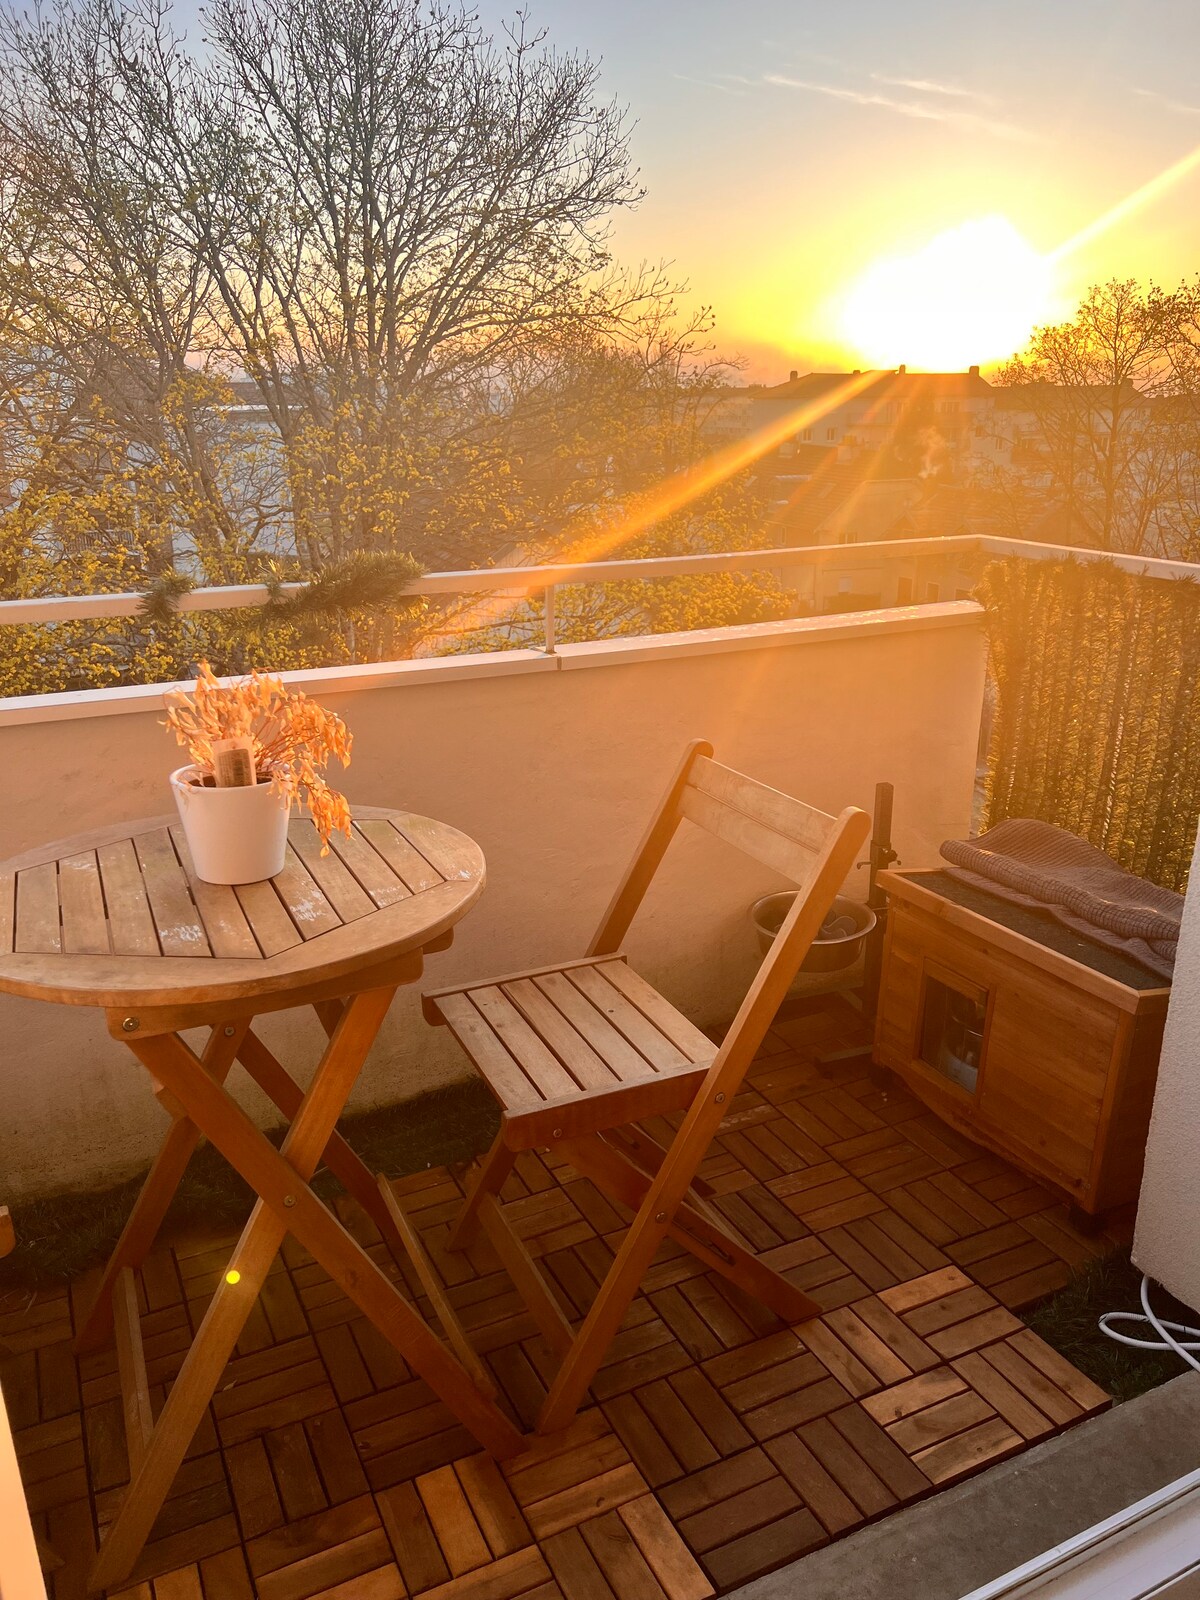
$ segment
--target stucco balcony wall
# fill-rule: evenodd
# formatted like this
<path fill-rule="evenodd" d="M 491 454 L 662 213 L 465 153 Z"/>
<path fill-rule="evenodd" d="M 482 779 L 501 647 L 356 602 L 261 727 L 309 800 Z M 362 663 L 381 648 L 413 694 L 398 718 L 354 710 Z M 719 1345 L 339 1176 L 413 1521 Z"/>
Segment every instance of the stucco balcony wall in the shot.
<path fill-rule="evenodd" d="M 870 810 L 877 780 L 895 784 L 895 843 L 906 868 L 934 863 L 941 840 L 969 830 L 984 679 L 982 611 L 970 601 L 567 647 L 552 657 L 533 652 L 426 660 L 290 675 L 345 717 L 355 734 L 355 758 L 343 784 L 352 802 L 397 806 L 437 816 L 471 833 L 488 857 L 488 887 L 447 951 L 428 960 L 426 985 L 520 969 L 582 952 L 686 740 L 711 739 L 719 758 L 832 812 L 851 802 Z M 148 1163 L 162 1136 L 165 1118 L 133 1056 L 108 1037 L 100 1013 L 0 996 L 0 1166 L 7 1200 L 113 1183 Z M 161 724 L 162 686 L 0 702 L 0 776 L 5 857 L 82 830 L 169 810 L 167 775 L 181 758 Z M 703 834 L 684 828 L 627 943 L 637 968 L 702 1025 L 730 1016 L 758 959 L 746 908 L 783 881 Z M 446 1033 L 423 1024 L 417 987 L 401 991 L 351 1102 L 352 1110 L 392 1104 L 465 1074 L 465 1063 Z M 266 1018 L 262 1034 L 303 1075 L 317 1056 L 319 1028 L 310 1013 Z M 238 1094 L 265 1126 L 278 1118 L 240 1077 Z M 858 870 L 847 891 L 864 896 L 867 872 Z"/>

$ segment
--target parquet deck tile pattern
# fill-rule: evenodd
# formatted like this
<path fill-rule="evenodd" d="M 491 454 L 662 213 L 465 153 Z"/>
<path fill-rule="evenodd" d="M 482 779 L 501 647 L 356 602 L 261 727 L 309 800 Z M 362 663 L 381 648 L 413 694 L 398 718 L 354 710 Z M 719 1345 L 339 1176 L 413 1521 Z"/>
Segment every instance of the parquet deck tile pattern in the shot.
<path fill-rule="evenodd" d="M 286 1243 L 135 1571 L 118 1600 L 697 1600 L 729 1589 L 1105 1408 L 1108 1398 L 1021 1323 L 1016 1311 L 1064 1283 L 1071 1269 L 1113 1246 L 1115 1235 L 1081 1235 L 1053 1195 L 952 1132 L 862 1059 L 821 1065 L 820 1054 L 857 1042 L 847 1009 L 777 1023 L 702 1170 L 728 1223 L 825 1308 L 819 1321 L 791 1330 L 673 1245 L 663 1247 L 594 1385 L 594 1402 L 563 1435 L 532 1440 L 524 1456 L 497 1466 L 368 1325 L 304 1251 Z M 0 1302 L 0 1372 L 53 1600 L 80 1600 L 95 1543 L 129 1479 L 114 1352 L 74 1359 L 71 1333 L 92 1289 L 86 1279 L 64 1290 Z M 438 1168 L 400 1181 L 398 1192 L 514 1414 L 531 1425 L 554 1362 L 488 1243 L 457 1256 L 445 1244 L 463 1190 L 455 1177 Z M 520 1158 L 503 1200 L 570 1319 L 590 1304 L 626 1220 L 590 1183 L 530 1152 Z M 159 1407 L 226 1262 L 233 1238 L 189 1235 L 158 1248 L 138 1275 L 151 1394 Z M 345 1216 L 374 1257 L 398 1272 L 372 1224 L 348 1208 Z"/>

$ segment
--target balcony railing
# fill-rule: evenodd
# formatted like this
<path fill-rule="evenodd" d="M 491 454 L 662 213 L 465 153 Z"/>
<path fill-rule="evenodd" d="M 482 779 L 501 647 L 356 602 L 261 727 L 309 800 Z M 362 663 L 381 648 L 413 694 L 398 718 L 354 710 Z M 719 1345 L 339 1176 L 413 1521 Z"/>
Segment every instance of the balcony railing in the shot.
<path fill-rule="evenodd" d="M 558 587 L 626 582 L 635 580 L 836 566 L 850 571 L 904 560 L 941 559 L 951 556 L 1016 556 L 1029 560 L 1054 560 L 1068 557 L 1085 562 L 1106 562 L 1134 575 L 1171 579 L 1200 578 L 1200 564 L 989 536 L 959 535 L 831 545 L 803 546 L 644 559 L 469 569 L 426 574 L 406 587 L 405 593 L 428 598 L 487 593 L 544 597 L 544 648 L 548 654 L 556 650 L 555 595 Z M 0 602 L 0 627 L 133 617 L 142 612 L 143 596 L 136 592 L 40 597 Z M 304 585 L 293 582 L 273 591 L 263 584 L 199 588 L 181 596 L 177 607 L 183 613 L 255 608 L 268 605 L 277 593 L 296 594 Z"/>

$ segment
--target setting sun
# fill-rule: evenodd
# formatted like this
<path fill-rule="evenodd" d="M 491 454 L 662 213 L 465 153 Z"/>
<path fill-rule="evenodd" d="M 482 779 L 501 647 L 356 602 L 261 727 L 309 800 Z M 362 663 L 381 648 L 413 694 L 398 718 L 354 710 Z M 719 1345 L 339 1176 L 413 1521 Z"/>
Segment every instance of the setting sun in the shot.
<path fill-rule="evenodd" d="M 1055 312 L 1051 263 L 1037 252 L 1005 218 L 993 217 L 970 221 L 941 233 L 912 255 L 883 258 L 867 269 L 849 288 L 841 307 L 841 332 L 848 346 L 870 365 L 895 366 L 902 363 L 928 370 L 949 370 L 1005 358 L 1024 346 L 1034 325 L 1050 320 Z"/>

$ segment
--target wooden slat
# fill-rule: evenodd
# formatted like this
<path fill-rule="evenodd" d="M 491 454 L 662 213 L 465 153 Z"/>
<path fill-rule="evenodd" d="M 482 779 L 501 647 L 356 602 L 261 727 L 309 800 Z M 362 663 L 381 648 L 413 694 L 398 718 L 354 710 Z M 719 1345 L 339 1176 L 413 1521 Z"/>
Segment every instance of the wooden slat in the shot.
<path fill-rule="evenodd" d="M 617 1079 L 601 1058 L 533 980 L 519 980 L 503 985 L 503 993 L 537 1032 L 582 1089 L 602 1089 L 615 1086 Z"/>
<path fill-rule="evenodd" d="M 895 1313 L 900 1315 L 961 1290 L 973 1288 L 971 1281 L 958 1267 L 948 1266 L 911 1281 L 880 1292 L 879 1299 Z"/>
<path fill-rule="evenodd" d="M 487 1020 L 476 1008 L 466 994 L 446 994 L 437 1001 L 438 1009 L 463 1049 L 481 1073 L 505 1109 L 518 1109 L 543 1103 L 543 1096 L 521 1069 L 518 1063 L 505 1047 Z"/>
<path fill-rule="evenodd" d="M 211 953 L 197 909 L 191 898 L 184 873 L 176 854 L 168 831 L 164 828 L 136 836 L 133 840 L 163 956 L 206 956 Z"/>
<path fill-rule="evenodd" d="M 289 842 L 299 857 L 344 922 L 350 922 L 368 914 L 375 908 L 369 896 L 336 854 L 322 856 L 319 838 L 310 820 L 301 818 L 293 820 L 289 827 Z"/>
<path fill-rule="evenodd" d="M 934 1484 L 942 1485 L 1010 1454 L 1022 1445 L 1022 1437 L 998 1416 L 917 1454 L 916 1464 Z"/>
<path fill-rule="evenodd" d="M 118 1275 L 113 1295 L 113 1321 L 127 1445 L 131 1473 L 136 1473 L 146 1451 L 154 1426 L 135 1281 L 132 1270 L 126 1266 Z"/>
<path fill-rule="evenodd" d="M 533 980 L 537 985 L 602 1059 L 612 1074 L 622 1081 L 637 1081 L 647 1076 L 652 1069 L 648 1062 L 570 980 L 565 974 L 551 973 Z"/>
<path fill-rule="evenodd" d="M 489 1193 L 481 1196 L 478 1202 L 478 1217 L 492 1245 L 520 1293 L 538 1327 L 553 1349 L 563 1353 L 569 1348 L 574 1337 L 574 1331 L 557 1301 L 552 1295 L 522 1240 L 514 1233 L 493 1195 Z"/>
<path fill-rule="evenodd" d="M 973 1390 L 966 1390 L 961 1394 L 950 1397 L 893 1423 L 887 1427 L 888 1436 L 904 1450 L 912 1455 L 992 1418 L 995 1414 L 993 1407 Z"/>
<path fill-rule="evenodd" d="M 126 839 L 100 847 L 96 853 L 106 901 L 113 952 L 120 955 L 155 956 L 159 954 L 158 938 L 138 860 L 131 840 Z"/>
<path fill-rule="evenodd" d="M 271 880 L 235 886 L 234 892 L 263 955 L 268 958 L 300 945 L 302 938 L 277 893 Z"/>
<path fill-rule="evenodd" d="M 19 953 L 59 953 L 62 947 L 58 892 L 57 862 L 49 862 L 23 869 L 16 876 L 16 924 L 15 947 Z"/>
<path fill-rule="evenodd" d="M 913 1375 L 913 1369 L 848 1306 L 828 1311 L 824 1320 L 853 1355 L 873 1372 L 884 1385 L 904 1381 Z"/>
<path fill-rule="evenodd" d="M 315 880 L 301 861 L 293 846 L 289 843 L 285 856 L 284 868 L 272 881 L 276 891 L 286 907 L 291 919 L 305 941 L 342 926 L 342 920 Z"/>
<path fill-rule="evenodd" d="M 716 1055 L 717 1046 L 662 996 L 628 967 L 626 963 L 613 960 L 597 966 L 597 970 L 682 1051 L 691 1063 L 709 1064 Z"/>
<path fill-rule="evenodd" d="M 1013 1348 L 1052 1382 L 1077 1405 L 1086 1411 L 1103 1408 L 1110 1403 L 1109 1396 L 1030 1329 L 1024 1328 L 1014 1334 L 1010 1341 Z"/>
<path fill-rule="evenodd" d="M 1038 1438 L 1053 1430 L 1053 1424 L 1032 1402 L 1004 1377 L 987 1358 L 987 1352 L 971 1352 L 952 1363 L 957 1373 L 1027 1440 Z"/>
<path fill-rule="evenodd" d="M 374 849 L 358 828 L 353 828 L 350 837 L 335 832 L 330 839 L 332 849 L 379 908 L 410 897 L 410 890 L 394 871 L 384 857 Z"/>
<path fill-rule="evenodd" d="M 1078 1420 L 1082 1409 L 1040 1370 L 1029 1363 L 1013 1346 L 1011 1340 L 1006 1340 L 986 1349 L 984 1353 L 989 1363 L 1021 1394 L 1058 1426 Z"/>
<path fill-rule="evenodd" d="M 605 966 L 579 965 L 564 969 L 567 979 L 583 992 L 592 1003 L 657 1071 L 671 1071 L 691 1065 L 689 1058 L 651 1023 L 650 1019 L 629 1002 L 605 975 Z"/>
<path fill-rule="evenodd" d="M 96 855 L 93 851 L 60 859 L 59 865 L 59 894 L 62 918 L 63 951 L 74 954 L 108 954 L 110 947 L 104 900 Z"/>
<path fill-rule="evenodd" d="M 876 1394 L 865 1397 L 861 1403 L 870 1416 L 883 1427 L 964 1392 L 967 1388 L 966 1380 L 943 1367 L 916 1376 Z"/>
<path fill-rule="evenodd" d="M 671 1524 L 655 1496 L 648 1494 L 625 1503 L 618 1508 L 618 1515 L 632 1535 L 654 1578 L 668 1600 L 704 1600 L 715 1592 L 677 1531 Z"/>
<path fill-rule="evenodd" d="M 198 879 L 182 825 L 168 830 L 187 879 L 192 897 L 199 911 L 214 956 L 219 957 L 259 959 L 260 950 L 233 888 L 227 885 L 217 885 Z"/>
<path fill-rule="evenodd" d="M 815 856 L 824 846 L 835 826 L 835 818 L 784 793 L 724 765 L 709 757 L 701 755 L 693 763 L 689 781 L 691 786 L 786 838 Z"/>
<path fill-rule="evenodd" d="M 391 822 L 383 819 L 369 819 L 355 822 L 356 827 L 414 894 L 436 886 L 444 879 Z"/>
<path fill-rule="evenodd" d="M 471 990 L 471 1000 L 544 1099 L 570 1096 L 577 1091 L 577 1084 L 500 989 L 488 987 Z"/>
<path fill-rule="evenodd" d="M 428 818 L 409 815 L 402 818 L 394 817 L 390 820 L 404 839 L 447 881 L 470 875 L 470 869 L 466 858 L 447 842 L 445 838 L 430 827 Z"/>
<path fill-rule="evenodd" d="M 813 859 L 809 850 L 761 823 L 751 816 L 723 804 L 708 793 L 688 785 L 681 798 L 681 813 L 685 818 L 755 860 L 788 878 L 797 885 L 803 884 Z"/>

